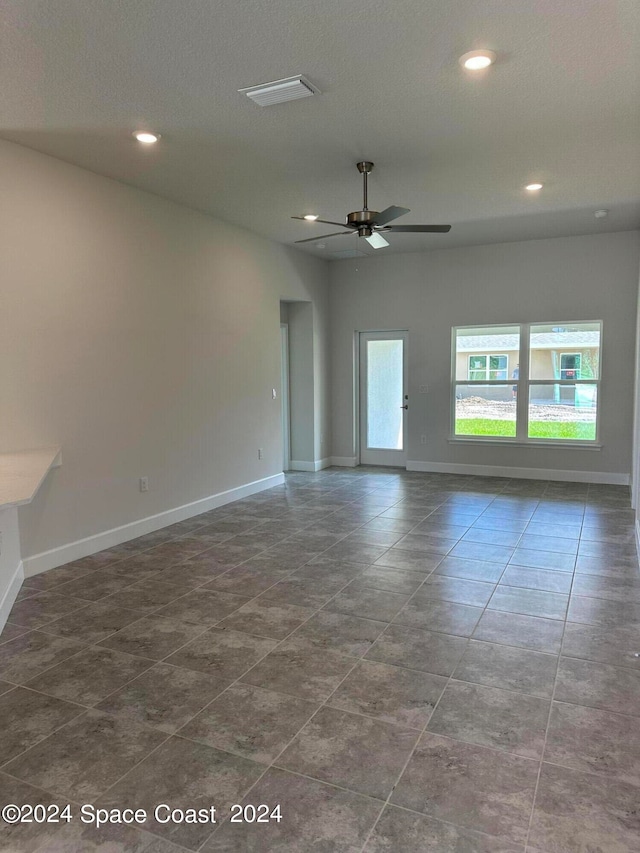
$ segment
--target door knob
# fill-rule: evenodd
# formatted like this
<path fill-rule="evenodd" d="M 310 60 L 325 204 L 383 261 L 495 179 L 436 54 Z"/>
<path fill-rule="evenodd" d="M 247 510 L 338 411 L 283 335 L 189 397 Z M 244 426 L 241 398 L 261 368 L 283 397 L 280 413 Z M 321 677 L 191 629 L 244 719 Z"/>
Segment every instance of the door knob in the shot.
<path fill-rule="evenodd" d="M 402 406 L 399 408 L 407 410 L 409 408 L 407 403 L 407 405 Z"/>

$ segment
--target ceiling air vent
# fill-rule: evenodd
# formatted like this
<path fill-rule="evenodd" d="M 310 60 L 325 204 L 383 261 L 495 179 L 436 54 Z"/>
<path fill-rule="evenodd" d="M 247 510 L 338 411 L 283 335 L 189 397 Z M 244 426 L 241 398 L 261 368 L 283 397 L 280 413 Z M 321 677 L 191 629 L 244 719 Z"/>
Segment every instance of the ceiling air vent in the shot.
<path fill-rule="evenodd" d="M 321 91 L 301 75 L 237 90 L 244 94 L 260 106 L 266 106 L 306 97 L 319 93 Z"/>

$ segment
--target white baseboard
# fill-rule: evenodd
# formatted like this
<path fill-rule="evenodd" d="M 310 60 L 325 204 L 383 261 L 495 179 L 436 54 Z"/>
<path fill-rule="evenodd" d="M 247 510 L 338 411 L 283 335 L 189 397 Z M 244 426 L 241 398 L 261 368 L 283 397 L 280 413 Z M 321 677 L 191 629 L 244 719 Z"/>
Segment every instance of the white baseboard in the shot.
<path fill-rule="evenodd" d="M 575 471 L 569 470 L 528 468 L 522 467 L 479 465 L 444 462 L 408 461 L 406 466 L 408 471 L 502 477 L 521 479 L 529 479 L 621 485 L 629 485 L 630 478 L 629 474 L 610 472 Z"/>
<path fill-rule="evenodd" d="M 316 468 L 314 462 L 307 461 L 291 460 L 289 464 L 289 470 L 293 471 L 310 472 L 315 472 Z"/>
<path fill-rule="evenodd" d="M 20 562 L 0 602 L 0 632 L 2 631 L 7 621 L 9 615 L 24 579 L 24 572 L 23 563 Z"/>
<path fill-rule="evenodd" d="M 640 519 L 636 518 L 635 529 L 635 533 L 636 549 L 640 558 Z"/>
<path fill-rule="evenodd" d="M 357 467 L 357 457 L 345 457 L 331 456 L 331 465 L 339 467 Z"/>
<path fill-rule="evenodd" d="M 289 464 L 289 470 L 307 472 L 317 472 L 325 468 L 330 467 L 332 463 L 331 458 L 328 457 L 323 459 L 312 461 L 307 461 L 291 460 Z"/>
<path fill-rule="evenodd" d="M 157 514 L 94 535 L 23 559 L 25 577 L 29 577 L 122 543 L 186 519 L 284 483 L 284 474 L 280 473 L 266 478 L 248 483 Z"/>

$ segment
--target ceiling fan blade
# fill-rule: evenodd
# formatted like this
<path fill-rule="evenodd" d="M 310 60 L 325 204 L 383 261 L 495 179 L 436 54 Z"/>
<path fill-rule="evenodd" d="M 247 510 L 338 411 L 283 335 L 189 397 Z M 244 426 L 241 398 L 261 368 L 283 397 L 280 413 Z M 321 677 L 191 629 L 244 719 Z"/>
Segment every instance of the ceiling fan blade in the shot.
<path fill-rule="evenodd" d="M 397 225 L 399 226 L 390 225 L 387 230 L 396 232 L 429 233 L 448 233 L 451 229 L 451 225 Z"/>
<path fill-rule="evenodd" d="M 369 236 L 365 237 L 366 241 L 375 249 L 382 248 L 390 245 L 379 232 L 374 232 Z"/>
<path fill-rule="evenodd" d="M 391 205 L 377 215 L 375 222 L 376 225 L 384 225 L 393 220 L 410 212 L 410 209 Z"/>
<path fill-rule="evenodd" d="M 324 239 L 335 236 L 347 236 L 354 233 L 352 230 L 348 232 L 335 232 L 301 240 L 295 241 L 295 243 L 303 243 L 321 240 Z"/>
<path fill-rule="evenodd" d="M 354 227 L 353 226 L 343 223 L 325 220 L 322 219 L 306 220 L 305 217 L 297 216 L 293 216 L 290 218 L 298 220 L 303 220 L 307 222 L 316 223 L 329 224 L 350 229 Z"/>

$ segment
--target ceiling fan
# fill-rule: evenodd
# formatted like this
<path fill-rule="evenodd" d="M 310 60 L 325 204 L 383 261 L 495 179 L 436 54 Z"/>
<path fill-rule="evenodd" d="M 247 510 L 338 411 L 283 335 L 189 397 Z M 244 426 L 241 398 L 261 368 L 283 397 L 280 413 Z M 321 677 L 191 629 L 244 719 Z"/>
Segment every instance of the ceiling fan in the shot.
<path fill-rule="evenodd" d="M 440 233 L 447 233 L 451 230 L 451 225 L 390 225 L 387 224 L 411 211 L 409 209 L 391 205 L 381 212 L 368 209 L 368 192 L 367 179 L 375 164 L 369 161 L 361 161 L 356 164 L 359 172 L 363 175 L 363 206 L 362 210 L 352 212 L 347 215 L 345 223 L 326 220 L 310 215 L 304 216 L 295 216 L 290 218 L 335 225 L 348 230 L 336 232 L 296 241 L 296 243 L 305 243 L 340 235 L 356 234 L 360 237 L 364 237 L 373 248 L 381 248 L 390 245 L 382 235 L 387 232 Z"/>

